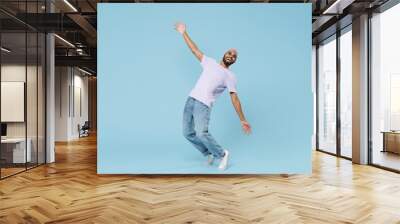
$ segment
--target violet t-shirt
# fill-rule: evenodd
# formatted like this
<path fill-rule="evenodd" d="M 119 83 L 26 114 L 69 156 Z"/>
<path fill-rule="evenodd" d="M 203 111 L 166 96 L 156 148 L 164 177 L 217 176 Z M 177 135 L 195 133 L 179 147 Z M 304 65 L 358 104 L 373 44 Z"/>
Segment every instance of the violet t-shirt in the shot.
<path fill-rule="evenodd" d="M 190 93 L 190 96 L 199 101 L 205 104 L 209 107 L 211 107 L 215 101 L 218 96 L 227 88 L 229 92 L 236 92 L 236 78 L 233 72 L 228 69 L 221 66 L 216 60 L 203 55 L 201 63 L 203 70 L 195 86 Z"/>

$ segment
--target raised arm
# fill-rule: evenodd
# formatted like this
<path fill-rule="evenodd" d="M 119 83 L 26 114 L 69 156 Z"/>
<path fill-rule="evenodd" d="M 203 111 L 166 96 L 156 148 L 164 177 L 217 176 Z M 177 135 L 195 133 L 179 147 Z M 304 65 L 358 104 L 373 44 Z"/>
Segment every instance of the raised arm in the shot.
<path fill-rule="evenodd" d="M 186 25 L 183 23 L 178 22 L 178 23 L 175 24 L 175 29 L 183 36 L 184 40 L 189 48 L 199 61 L 201 61 L 203 56 L 203 53 L 199 50 L 197 46 L 191 39 L 188 34 L 186 30 Z"/>
<path fill-rule="evenodd" d="M 250 134 L 251 132 L 251 128 L 250 124 L 247 121 L 242 110 L 241 104 L 238 96 L 236 92 L 231 92 L 230 94 L 232 103 L 239 117 L 243 131 L 247 134 Z"/>

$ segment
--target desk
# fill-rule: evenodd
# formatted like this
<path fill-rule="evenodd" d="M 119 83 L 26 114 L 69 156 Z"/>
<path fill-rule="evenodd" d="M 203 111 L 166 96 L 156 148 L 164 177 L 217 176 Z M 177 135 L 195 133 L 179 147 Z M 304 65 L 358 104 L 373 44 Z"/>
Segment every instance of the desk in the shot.
<path fill-rule="evenodd" d="M 383 133 L 383 148 L 382 152 L 390 152 L 398 154 L 400 154 L 400 132 L 397 132 L 388 131 L 384 132 L 380 132 Z"/>
<path fill-rule="evenodd" d="M 31 162 L 31 146 L 32 142 L 30 138 L 27 138 L 27 143 L 26 152 L 25 149 L 25 138 L 7 138 L 5 139 L 1 139 L 2 148 L 2 157 L 6 159 L 7 162 L 14 163 L 20 163 Z M 24 160 L 27 159 L 27 161 Z"/>

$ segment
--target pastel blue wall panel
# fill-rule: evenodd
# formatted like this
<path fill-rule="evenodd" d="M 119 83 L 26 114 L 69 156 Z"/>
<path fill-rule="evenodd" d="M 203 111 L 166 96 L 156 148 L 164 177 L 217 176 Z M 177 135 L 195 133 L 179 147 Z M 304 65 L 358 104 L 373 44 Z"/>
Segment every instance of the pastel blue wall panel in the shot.
<path fill-rule="evenodd" d="M 311 4 L 107 4 L 98 4 L 98 174 L 144 174 L 229 173 L 242 174 L 289 173 L 311 173 L 311 140 L 313 121 L 311 82 Z M 182 136 L 182 115 L 185 102 L 201 71 L 201 67 L 197 59 L 193 56 L 180 35 L 172 28 L 176 21 L 185 22 L 190 35 L 205 54 L 219 61 L 226 50 L 233 47 L 239 51 L 237 62 L 232 67 L 238 81 L 238 92 L 245 114 L 253 129 L 253 133 L 249 137 L 243 134 L 240 124 L 227 92 L 223 93 L 213 107 L 210 124 L 210 131 L 221 145 L 231 151 L 230 164 L 227 170 L 219 171 L 216 166 L 205 166 L 206 159 Z"/>

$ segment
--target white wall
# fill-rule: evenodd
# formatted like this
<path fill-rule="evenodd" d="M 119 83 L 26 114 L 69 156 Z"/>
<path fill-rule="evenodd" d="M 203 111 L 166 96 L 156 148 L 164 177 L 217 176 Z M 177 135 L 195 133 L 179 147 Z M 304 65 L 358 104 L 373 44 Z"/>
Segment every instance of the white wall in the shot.
<path fill-rule="evenodd" d="M 65 67 L 56 67 L 55 70 L 55 141 L 64 141 L 68 140 L 68 136 L 69 128 L 68 122 L 69 110 L 68 112 L 69 105 L 68 101 L 69 99 L 68 92 L 69 94 L 70 75 L 69 68 Z"/>
<path fill-rule="evenodd" d="M 1 81 L 18 81 L 25 82 L 26 68 L 24 63 L 24 65 L 14 64 L 10 64 L 6 65 L 2 65 L 1 68 Z M 25 135 L 25 123 L 23 122 L 9 122 L 11 123 L 7 123 L 7 137 L 24 137 Z M 29 71 L 33 69 L 32 66 L 28 66 L 28 74 L 32 74 Z M 3 111 L 7 108 L 2 108 Z"/>
<path fill-rule="evenodd" d="M 1 76 L 2 74 L 1 81 L 5 82 L 10 81 L 26 82 L 25 78 L 26 74 L 26 68 L 27 70 L 27 76 L 29 82 L 29 86 L 36 86 L 36 79 L 32 76 L 36 76 L 36 66 L 29 66 L 25 67 L 25 65 L 13 64 L 6 64 L 1 66 Z M 31 112 L 36 110 L 37 105 L 36 102 L 36 88 L 27 88 L 27 105 L 28 131 L 28 138 L 29 134 L 35 132 L 36 136 L 36 121 L 37 117 L 36 113 Z M 8 137 L 25 137 L 25 122 L 7 122 L 7 133 Z M 2 110 L 6 110 L 6 108 L 2 108 Z"/>
<path fill-rule="evenodd" d="M 83 125 L 84 122 L 88 120 L 88 77 L 86 76 L 76 68 L 68 67 L 56 67 L 55 100 L 55 121 L 56 125 L 55 138 L 56 141 L 67 141 L 79 138 L 78 128 L 78 124 Z"/>
<path fill-rule="evenodd" d="M 79 136 L 78 128 L 78 124 L 83 125 L 85 121 L 88 121 L 88 77 L 86 76 L 81 76 L 82 73 L 78 73 L 78 76 L 75 72 L 73 87 L 74 85 L 74 93 L 75 95 L 73 96 L 74 102 L 71 102 L 74 106 L 71 111 L 72 111 L 71 128 L 72 126 L 71 132 L 71 136 L 72 134 L 73 138 L 78 138 Z M 77 70 L 74 71 L 76 72 Z"/>

